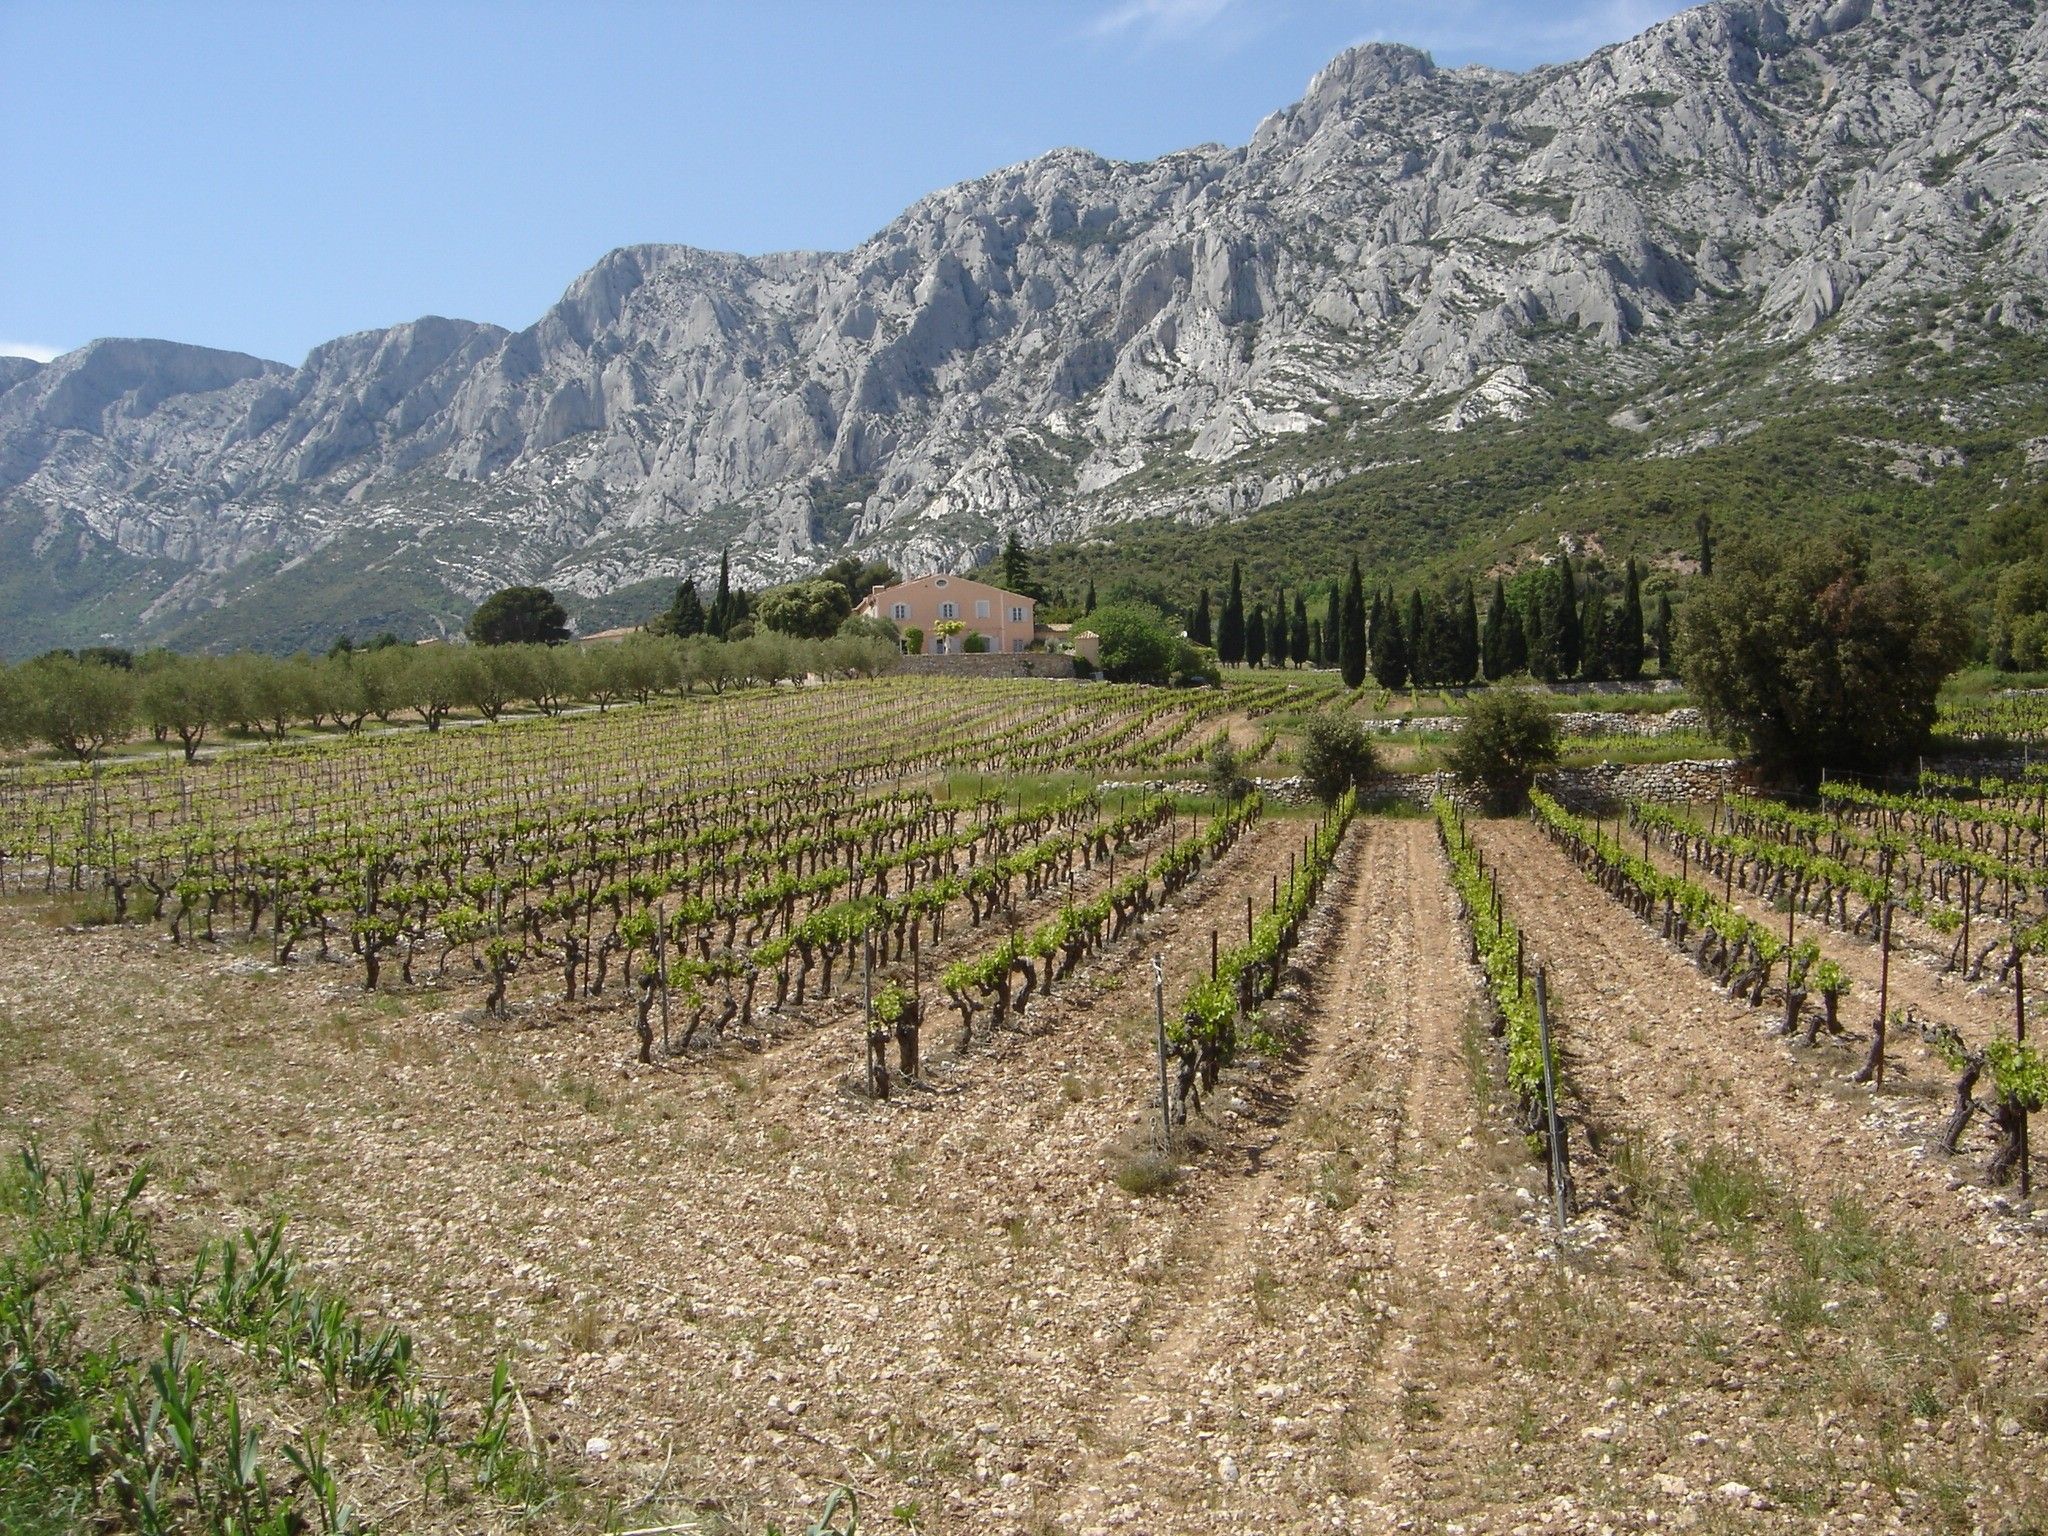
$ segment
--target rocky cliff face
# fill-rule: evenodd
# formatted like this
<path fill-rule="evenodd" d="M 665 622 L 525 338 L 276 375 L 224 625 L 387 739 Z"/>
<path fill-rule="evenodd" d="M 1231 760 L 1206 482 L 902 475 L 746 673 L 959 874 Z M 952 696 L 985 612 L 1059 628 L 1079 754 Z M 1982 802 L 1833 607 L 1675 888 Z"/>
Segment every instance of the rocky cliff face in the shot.
<path fill-rule="evenodd" d="M 1369 45 L 1339 56 L 1242 148 L 1202 147 L 1137 165 L 1066 149 L 929 196 L 852 252 L 748 258 L 660 245 L 611 252 L 525 331 L 433 318 L 322 345 L 298 369 L 169 342 L 109 341 L 0 375 L 0 548 L 63 567 L 72 608 L 100 623 L 174 633 L 196 613 L 298 604 L 323 622 L 365 623 L 402 573 L 409 594 L 389 611 L 454 613 L 503 580 L 540 579 L 581 595 L 707 569 L 728 542 L 743 580 L 776 580 L 858 549 L 922 569 L 984 555 L 1011 529 L 1042 542 L 1127 516 L 1230 517 L 1370 466 L 1383 427 L 1425 420 L 1448 433 L 1514 421 L 1599 379 L 1637 378 L 1645 398 L 1682 389 L 1721 359 L 1788 341 L 1810 377 L 1852 385 L 1900 325 L 1937 336 L 1964 323 L 2033 333 L 2048 313 L 2048 21 L 2030 0 L 1731 0 L 1692 11 L 1580 63 L 1526 74 L 1440 69 L 1415 50 Z M 11 631 L 63 631 L 67 609 Z M 1649 410 L 1626 417 L 1664 453 Z"/>

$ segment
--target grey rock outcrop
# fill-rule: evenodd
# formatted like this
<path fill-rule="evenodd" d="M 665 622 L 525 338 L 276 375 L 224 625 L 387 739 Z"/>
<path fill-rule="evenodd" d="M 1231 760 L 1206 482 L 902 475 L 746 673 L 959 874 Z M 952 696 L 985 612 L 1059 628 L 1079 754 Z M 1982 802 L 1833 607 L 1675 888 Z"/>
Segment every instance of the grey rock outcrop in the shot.
<path fill-rule="evenodd" d="M 923 568 L 984 557 L 1011 530 L 1041 542 L 1132 517 L 1232 518 L 1368 466 L 1372 423 L 1406 411 L 1448 433 L 1527 416 L 1591 369 L 1665 379 L 1728 351 L 1806 338 L 1817 377 L 1853 379 L 1903 313 L 1954 313 L 2028 332 L 2048 318 L 2048 19 L 2011 0 L 1732 0 L 1691 11 L 1579 63 L 1529 73 L 1440 69 L 1414 49 L 1370 45 L 1345 52 L 1240 147 L 1204 146 L 1136 165 L 1064 149 L 930 195 L 853 251 L 744 258 L 667 245 L 614 250 L 523 331 L 434 317 L 323 344 L 299 368 L 164 342 L 100 341 L 44 366 L 0 370 L 0 523 L 34 529 L 35 544 L 179 565 L 152 595 L 145 629 L 213 604 L 263 599 L 255 559 L 281 569 L 343 547 L 430 569 L 452 611 L 513 576 L 588 594 L 710 567 L 728 544 L 740 580 L 777 580 L 857 549 Z"/>

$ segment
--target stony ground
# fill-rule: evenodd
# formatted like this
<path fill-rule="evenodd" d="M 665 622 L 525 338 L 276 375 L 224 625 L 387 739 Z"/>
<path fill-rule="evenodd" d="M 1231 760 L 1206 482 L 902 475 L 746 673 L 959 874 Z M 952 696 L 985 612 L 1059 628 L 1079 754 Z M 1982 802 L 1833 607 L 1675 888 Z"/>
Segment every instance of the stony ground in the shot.
<path fill-rule="evenodd" d="M 319 1272 L 370 1312 L 402 1320 L 460 1397 L 508 1350 L 548 1457 L 627 1527 L 754 1531 L 802 1523 L 841 1482 L 861 1492 L 865 1529 L 1008 1531 L 2023 1530 L 2048 1518 L 2042 1235 L 1925 1148 L 1926 1075 L 1905 1069 L 1879 1100 L 1839 1085 L 1855 1041 L 1817 1059 L 1788 1051 L 1518 822 L 1478 830 L 1557 985 L 1582 1210 L 1561 1253 L 1547 1225 L 1544 1182 L 1507 1107 L 1431 826 L 1373 819 L 1354 832 L 1275 1015 L 1295 1049 L 1235 1071 L 1183 1145 L 1173 1185 L 1133 1194 L 1152 1132 L 1151 959 L 1176 998 L 1300 847 L 1301 822 L 1268 821 L 1179 899 L 1006 1031 L 954 1055 L 949 1010 L 935 1020 L 929 1080 L 877 1105 L 848 1091 L 858 1044 L 845 1002 L 771 1024 L 753 1045 L 642 1069 L 619 1003 L 527 1008 L 508 1027 L 477 1018 L 467 995 L 363 996 L 343 967 L 269 968 L 266 952 L 174 947 L 144 929 L 65 931 L 43 900 L 8 901 L 0 922 L 0 1128 L 117 1162 L 150 1155 L 171 1244 L 281 1212 Z M 383 1529 L 461 1528 L 394 1500 Z"/>

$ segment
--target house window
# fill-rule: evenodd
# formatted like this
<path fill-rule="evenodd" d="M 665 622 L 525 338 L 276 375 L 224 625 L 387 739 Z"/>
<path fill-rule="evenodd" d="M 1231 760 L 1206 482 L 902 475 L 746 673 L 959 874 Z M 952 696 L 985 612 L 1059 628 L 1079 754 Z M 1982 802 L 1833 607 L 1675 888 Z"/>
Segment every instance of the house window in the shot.
<path fill-rule="evenodd" d="M 1011 606 L 1009 613 L 1009 618 L 1011 623 L 1021 623 L 1025 621 L 1027 611 L 1021 606 Z"/>
<path fill-rule="evenodd" d="M 975 618 L 984 620 L 990 617 L 990 604 L 988 600 L 977 600 L 975 606 Z"/>
<path fill-rule="evenodd" d="M 947 579 L 943 577 L 935 579 L 934 586 L 943 588 L 948 585 Z"/>
<path fill-rule="evenodd" d="M 909 619 L 909 609 L 907 604 L 897 603 L 892 606 L 892 618 L 901 621 Z"/>
<path fill-rule="evenodd" d="M 940 604 L 940 614 L 942 619 L 949 620 L 957 618 L 957 605 L 950 601 Z"/>
<path fill-rule="evenodd" d="M 1027 642 L 1022 638 L 1013 638 L 1013 652 L 1020 653 L 1025 651 Z"/>

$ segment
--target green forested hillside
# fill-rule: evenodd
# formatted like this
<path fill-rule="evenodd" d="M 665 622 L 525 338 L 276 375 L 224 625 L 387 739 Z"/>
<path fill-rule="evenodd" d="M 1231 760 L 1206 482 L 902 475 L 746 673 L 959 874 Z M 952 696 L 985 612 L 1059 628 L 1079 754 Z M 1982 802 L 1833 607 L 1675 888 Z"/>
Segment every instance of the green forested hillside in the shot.
<path fill-rule="evenodd" d="M 1058 594 L 1125 592 L 1185 610 L 1203 585 L 1219 591 L 1234 559 L 1243 563 L 1247 594 L 1329 584 L 1356 553 L 1371 585 L 1409 586 L 1511 571 L 1554 554 L 1566 540 L 1594 574 L 1636 555 L 1649 573 L 1648 587 L 1680 586 L 1697 553 L 1697 518 L 1709 516 L 1717 543 L 1845 525 L 1858 527 L 1876 548 L 1925 561 L 1945 576 L 1983 628 L 2000 568 L 2048 542 L 2041 464 L 2029 462 L 2028 443 L 2048 435 L 2048 412 L 2035 381 L 2048 366 L 2048 348 L 2025 338 L 1990 339 L 1966 355 L 1902 342 L 1892 369 L 1843 390 L 1787 389 L 1768 359 L 1656 414 L 1647 432 L 1612 425 L 1619 397 L 1450 435 L 1415 424 L 1367 441 L 1381 467 L 1233 521 L 1197 525 L 1156 519 L 1108 526 L 1087 539 L 1038 551 L 1039 577 Z"/>

